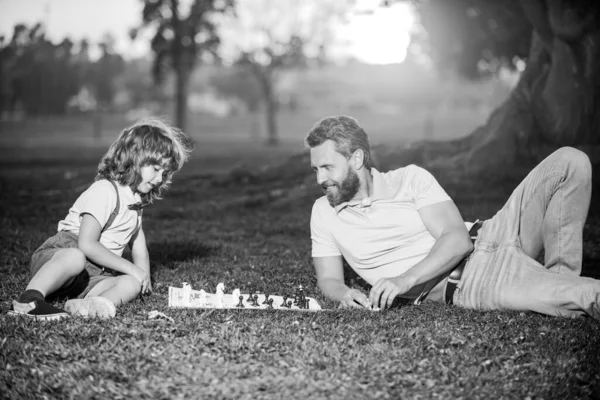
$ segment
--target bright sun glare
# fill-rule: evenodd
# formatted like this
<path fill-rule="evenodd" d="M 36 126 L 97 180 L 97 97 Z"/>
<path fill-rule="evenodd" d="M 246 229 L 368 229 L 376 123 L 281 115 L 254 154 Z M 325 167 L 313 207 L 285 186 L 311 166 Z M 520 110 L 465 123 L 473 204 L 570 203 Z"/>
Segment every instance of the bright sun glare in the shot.
<path fill-rule="evenodd" d="M 361 12 L 357 13 L 341 31 L 340 36 L 348 42 L 347 51 L 363 62 L 374 64 L 381 64 L 400 63 L 406 58 L 407 50 L 410 43 L 410 33 L 415 21 L 415 13 L 409 2 L 400 2 L 385 8 L 378 7 L 371 9 L 369 13 Z"/>

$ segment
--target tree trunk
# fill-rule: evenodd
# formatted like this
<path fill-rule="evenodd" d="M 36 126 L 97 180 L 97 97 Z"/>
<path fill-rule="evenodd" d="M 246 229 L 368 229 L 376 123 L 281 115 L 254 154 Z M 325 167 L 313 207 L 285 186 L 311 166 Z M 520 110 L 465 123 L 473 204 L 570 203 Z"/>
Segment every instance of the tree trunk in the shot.
<path fill-rule="evenodd" d="M 527 64 L 517 85 L 506 101 L 491 114 L 486 124 L 463 138 L 446 142 L 422 141 L 401 149 L 402 156 L 398 157 L 398 148 L 394 151 L 384 149 L 376 157 L 391 167 L 398 164 L 416 163 L 444 171 L 453 170 L 458 174 L 502 173 L 503 167 L 523 160 L 538 161 L 557 148 L 568 145 L 577 147 L 585 151 L 597 162 L 595 153 L 600 143 L 600 115 L 599 110 L 600 82 L 600 28 L 583 21 L 573 21 L 573 14 L 567 7 L 559 8 L 555 5 L 562 2 L 549 1 L 549 8 L 543 0 L 523 0 L 523 7 L 534 27 L 533 39 Z M 578 13 L 583 19 L 590 13 Z M 568 12 L 571 19 L 562 18 Z M 391 160 L 392 154 L 397 161 Z"/>
<path fill-rule="evenodd" d="M 261 82 L 265 107 L 265 113 L 267 132 L 267 145 L 275 146 L 279 144 L 279 140 L 276 120 L 277 112 L 277 101 L 275 98 L 273 87 L 273 79 L 271 71 L 263 71 Z"/>
<path fill-rule="evenodd" d="M 178 128 L 185 132 L 187 128 L 188 95 L 188 84 L 190 73 L 189 64 L 186 59 L 186 54 L 180 54 L 180 58 L 178 62 L 176 62 L 176 101 L 175 105 L 176 123 Z"/>

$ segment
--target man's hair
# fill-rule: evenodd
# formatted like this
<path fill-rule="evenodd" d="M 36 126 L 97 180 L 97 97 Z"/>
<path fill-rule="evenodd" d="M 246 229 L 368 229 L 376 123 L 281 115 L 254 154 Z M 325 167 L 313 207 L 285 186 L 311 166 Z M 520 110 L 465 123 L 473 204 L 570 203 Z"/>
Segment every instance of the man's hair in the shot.
<path fill-rule="evenodd" d="M 364 154 L 363 164 L 369 171 L 373 167 L 372 162 L 368 138 L 366 133 L 354 118 L 346 116 L 334 116 L 324 118 L 315 124 L 308 133 L 305 139 L 306 144 L 311 148 L 318 146 L 329 140 L 333 141 L 337 152 L 349 159 L 356 150 L 362 149 Z"/>
<path fill-rule="evenodd" d="M 166 171 L 162 183 L 146 194 L 141 194 L 144 202 L 152 203 L 156 199 L 160 199 L 162 195 L 170 185 L 173 174 L 180 169 L 187 160 L 192 150 L 192 144 L 190 140 L 183 132 L 159 119 L 153 118 L 139 121 L 130 127 L 123 130 L 111 145 L 99 164 L 96 180 L 107 179 L 113 180 L 122 185 L 129 186 L 135 191 L 142 180 L 141 173 L 142 168 L 149 165 L 161 165 Z"/>

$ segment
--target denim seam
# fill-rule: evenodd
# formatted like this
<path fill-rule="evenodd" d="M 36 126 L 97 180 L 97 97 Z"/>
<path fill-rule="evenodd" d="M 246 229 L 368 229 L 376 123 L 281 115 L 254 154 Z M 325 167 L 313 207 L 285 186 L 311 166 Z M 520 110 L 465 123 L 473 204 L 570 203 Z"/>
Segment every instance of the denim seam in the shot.
<path fill-rule="evenodd" d="M 559 184 L 557 189 L 555 192 L 556 195 L 560 191 L 559 213 L 558 230 L 558 272 L 560 273 L 562 266 L 562 244 L 561 240 L 562 234 L 561 230 L 562 222 L 562 213 L 564 194 L 564 188 Z M 525 212 L 526 209 L 531 203 L 536 194 L 545 183 L 549 180 L 558 176 L 561 180 L 561 184 L 566 178 L 564 171 L 557 171 L 549 174 L 537 185 L 535 189 L 530 195 L 526 203 L 521 210 L 521 214 Z M 544 217 L 546 211 L 544 209 Z"/>

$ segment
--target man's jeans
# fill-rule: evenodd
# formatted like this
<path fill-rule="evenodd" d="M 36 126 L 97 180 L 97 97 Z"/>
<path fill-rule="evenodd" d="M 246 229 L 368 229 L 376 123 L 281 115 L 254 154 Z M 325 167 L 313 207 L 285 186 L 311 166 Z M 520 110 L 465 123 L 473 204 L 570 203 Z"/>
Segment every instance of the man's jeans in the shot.
<path fill-rule="evenodd" d="M 541 162 L 514 191 L 506 204 L 492 219 L 485 221 L 479 232 L 474 251 L 470 257 L 454 295 L 454 303 L 467 308 L 528 310 L 551 315 L 572 317 L 588 314 L 600 320 L 600 280 L 580 277 L 582 265 L 582 234 L 589 207 L 591 195 L 591 164 L 586 154 L 576 149 L 566 147 L 558 150 Z"/>

